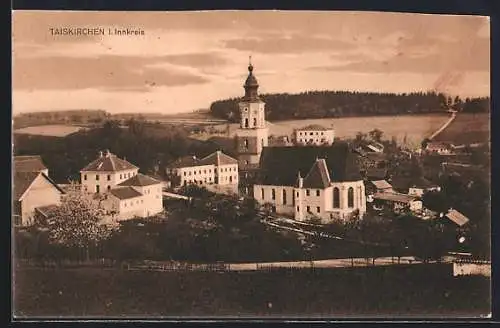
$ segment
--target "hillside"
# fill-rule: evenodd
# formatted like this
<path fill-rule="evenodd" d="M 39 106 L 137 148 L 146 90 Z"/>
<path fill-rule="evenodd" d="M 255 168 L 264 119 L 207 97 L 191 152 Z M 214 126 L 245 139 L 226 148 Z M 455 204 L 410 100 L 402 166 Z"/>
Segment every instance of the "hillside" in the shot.
<path fill-rule="evenodd" d="M 489 111 L 489 98 L 461 99 L 457 97 L 453 99 L 441 93 L 430 92 L 406 93 L 401 94 L 334 91 L 311 91 L 298 94 L 262 94 L 261 98 L 266 104 L 266 119 L 270 121 L 298 119 L 334 118 L 358 116 L 393 115 L 409 114 L 442 113 L 450 109 L 455 109 L 460 111 L 479 112 Z M 238 103 L 241 98 L 232 98 L 213 102 L 210 107 L 210 113 L 215 117 L 230 120 L 234 122 L 238 121 L 239 117 Z"/>

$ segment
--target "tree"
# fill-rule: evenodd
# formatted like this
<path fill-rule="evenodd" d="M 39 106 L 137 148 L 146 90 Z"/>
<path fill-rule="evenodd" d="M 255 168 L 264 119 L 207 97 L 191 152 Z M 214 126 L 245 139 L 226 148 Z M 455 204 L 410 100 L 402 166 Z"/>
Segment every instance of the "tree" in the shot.
<path fill-rule="evenodd" d="M 107 239 L 113 230 L 110 226 L 106 225 L 104 221 L 104 211 L 100 205 L 98 200 L 90 199 L 78 191 L 74 190 L 69 190 L 62 200 L 61 204 L 49 212 L 47 217 L 42 218 L 38 217 L 35 224 L 39 229 L 47 231 L 48 237 L 51 244 L 59 245 L 71 249 L 76 249 L 80 251 L 85 251 L 86 259 L 90 259 L 90 249 L 97 246 L 100 242 Z"/>
<path fill-rule="evenodd" d="M 379 129 L 372 129 L 368 134 L 370 138 L 374 141 L 378 142 L 382 142 L 381 141 L 383 135 L 383 132 Z"/>

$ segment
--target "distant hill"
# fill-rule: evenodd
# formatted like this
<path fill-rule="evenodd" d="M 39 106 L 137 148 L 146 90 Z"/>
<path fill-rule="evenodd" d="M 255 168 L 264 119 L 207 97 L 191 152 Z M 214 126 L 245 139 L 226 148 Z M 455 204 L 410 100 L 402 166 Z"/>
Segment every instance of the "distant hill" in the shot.
<path fill-rule="evenodd" d="M 259 97 L 266 103 L 266 119 L 270 121 L 279 120 L 325 118 L 357 116 L 365 116 L 434 113 L 445 112 L 450 109 L 469 111 L 489 111 L 489 98 L 478 98 L 462 100 L 457 97 L 453 99 L 441 93 L 431 92 L 423 92 L 396 94 L 390 93 L 349 92 L 345 91 L 310 91 L 297 94 L 282 93 L 278 94 L 264 94 Z M 231 98 L 213 102 L 210 107 L 210 113 L 215 117 L 229 120 L 235 122 L 239 121 L 239 114 L 238 103 L 242 98 Z"/>
<path fill-rule="evenodd" d="M 67 124 L 84 125 L 100 123 L 109 118 L 110 114 L 103 110 L 85 110 L 62 110 L 38 112 L 26 113 L 22 113 L 15 116 L 13 118 L 14 129 L 17 129 L 31 126 L 42 125 Z"/>

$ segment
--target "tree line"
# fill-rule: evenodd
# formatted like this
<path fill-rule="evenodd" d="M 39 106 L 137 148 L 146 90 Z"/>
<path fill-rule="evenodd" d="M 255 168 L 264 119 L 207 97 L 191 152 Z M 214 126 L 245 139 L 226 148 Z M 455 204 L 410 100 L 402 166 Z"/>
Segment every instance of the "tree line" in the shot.
<path fill-rule="evenodd" d="M 79 171 L 89 163 L 97 158 L 99 150 L 107 150 L 139 167 L 142 173 L 149 174 L 163 175 L 165 166 L 179 157 L 189 155 L 205 156 L 221 148 L 218 144 L 208 141 L 201 141 L 189 138 L 189 129 L 180 125 L 172 125 L 167 128 L 163 125 L 131 119 L 123 125 L 118 121 L 108 120 L 100 127 L 85 131 L 80 131 L 62 138 L 26 135 L 14 135 L 14 155 L 40 155 L 48 168 L 51 177 L 58 183 L 66 183 L 71 180 L 75 181 L 79 180 Z"/>
<path fill-rule="evenodd" d="M 468 112 L 489 112 L 489 98 L 467 98 L 463 100 L 457 96 L 453 98 L 442 93 L 431 92 L 420 92 L 396 94 L 390 93 L 357 92 L 343 91 L 309 91 L 296 94 L 283 93 L 275 94 L 264 94 L 259 97 L 266 103 L 266 118 L 271 121 L 278 120 L 325 118 L 361 116 L 390 115 L 434 113 L 445 112 L 450 109 Z M 213 102 L 210 107 L 210 113 L 215 117 L 229 120 L 235 122 L 239 121 L 239 112 L 238 103 L 242 98 L 231 98 Z"/>

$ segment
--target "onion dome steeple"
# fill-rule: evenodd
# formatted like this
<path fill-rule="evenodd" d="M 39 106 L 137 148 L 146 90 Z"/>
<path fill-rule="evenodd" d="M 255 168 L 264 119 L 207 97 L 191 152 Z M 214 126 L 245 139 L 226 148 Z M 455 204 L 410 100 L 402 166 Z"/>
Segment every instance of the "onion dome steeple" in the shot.
<path fill-rule="evenodd" d="M 254 101 L 259 100 L 258 93 L 258 88 L 259 86 L 257 80 L 253 74 L 253 68 L 254 68 L 251 62 L 251 55 L 249 58 L 249 64 L 248 69 L 249 73 L 244 85 L 245 93 L 245 97 L 243 98 L 247 101 Z"/>

